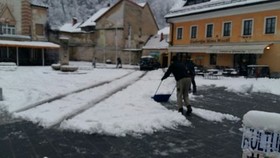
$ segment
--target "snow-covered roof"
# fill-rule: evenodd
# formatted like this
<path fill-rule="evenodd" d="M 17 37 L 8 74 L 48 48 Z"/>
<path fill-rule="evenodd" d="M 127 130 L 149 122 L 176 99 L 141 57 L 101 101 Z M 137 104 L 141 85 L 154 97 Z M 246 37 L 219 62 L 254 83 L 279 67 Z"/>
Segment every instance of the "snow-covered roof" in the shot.
<path fill-rule="evenodd" d="M 96 22 L 94 22 L 111 8 L 109 7 L 105 7 L 107 8 L 103 8 L 98 11 L 81 25 L 80 27 L 93 26 L 97 25 L 96 24 Z"/>
<path fill-rule="evenodd" d="M 170 31 L 170 27 L 168 26 L 166 27 L 165 27 L 158 31 L 158 35 L 161 35 L 159 34 L 163 33 L 163 35 L 169 35 Z"/>
<path fill-rule="evenodd" d="M 184 6 L 186 2 L 185 0 L 179 0 L 172 8 L 169 13 L 165 16 L 165 18 L 169 18 L 179 16 L 197 13 L 207 11 L 224 8 L 237 6 L 250 4 L 258 2 L 270 1 L 268 0 L 212 0 L 209 2 L 202 3 L 193 5 L 185 6 Z"/>
<path fill-rule="evenodd" d="M 47 8 L 48 8 L 48 5 L 44 3 L 39 0 L 30 0 L 30 3 L 33 5 L 42 7 Z"/>
<path fill-rule="evenodd" d="M 145 2 L 143 3 L 136 3 L 140 6 L 143 7 L 148 3 Z"/>
<path fill-rule="evenodd" d="M 3 34 L 4 35 L 0 35 L 0 38 L 9 38 L 18 39 L 27 40 L 31 40 L 31 37 L 26 35 L 17 35 Z"/>
<path fill-rule="evenodd" d="M 12 41 L 4 40 L 0 40 L 0 45 L 2 46 L 19 47 L 37 48 L 60 48 L 60 46 L 56 44 L 50 42 L 46 42 L 32 41 Z"/>
<path fill-rule="evenodd" d="M 81 22 L 79 23 L 79 22 L 74 25 L 71 23 L 67 23 L 62 26 L 62 28 L 61 26 L 59 30 L 62 32 L 77 33 L 82 32 L 81 27 L 80 29 L 80 25 L 83 24 Z"/>
<path fill-rule="evenodd" d="M 170 28 L 169 27 L 166 27 L 162 28 L 162 29 L 158 31 L 157 35 L 155 35 L 149 39 L 145 46 L 144 45 L 143 49 L 167 49 L 169 45 L 168 42 Z M 163 39 L 161 39 L 161 34 L 164 34 Z"/>
<path fill-rule="evenodd" d="M 143 48 L 144 49 L 167 49 L 169 45 L 167 41 L 169 39 L 162 39 L 161 41 L 161 35 L 156 35 L 152 37 L 151 37 Z"/>
<path fill-rule="evenodd" d="M 96 24 L 96 20 L 98 19 L 112 7 L 105 7 L 107 8 L 102 8 L 94 14 L 79 27 L 95 26 Z M 145 2 L 143 3 L 135 3 L 141 7 L 144 7 L 147 3 Z"/>

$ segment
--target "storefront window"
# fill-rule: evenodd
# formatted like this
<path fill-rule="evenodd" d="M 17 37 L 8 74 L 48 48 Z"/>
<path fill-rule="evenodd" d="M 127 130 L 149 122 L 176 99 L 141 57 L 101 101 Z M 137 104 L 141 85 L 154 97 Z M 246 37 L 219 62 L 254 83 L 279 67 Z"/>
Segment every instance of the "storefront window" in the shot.
<path fill-rule="evenodd" d="M 1 47 L 0 50 L 0 62 L 14 62 L 16 58 L 16 48 L 12 47 Z"/>
<path fill-rule="evenodd" d="M 265 34 L 274 34 L 275 32 L 276 21 L 276 17 L 268 17 L 270 18 L 266 18 L 265 30 Z"/>
<path fill-rule="evenodd" d="M 216 65 L 217 61 L 217 54 L 210 54 L 210 65 Z"/>

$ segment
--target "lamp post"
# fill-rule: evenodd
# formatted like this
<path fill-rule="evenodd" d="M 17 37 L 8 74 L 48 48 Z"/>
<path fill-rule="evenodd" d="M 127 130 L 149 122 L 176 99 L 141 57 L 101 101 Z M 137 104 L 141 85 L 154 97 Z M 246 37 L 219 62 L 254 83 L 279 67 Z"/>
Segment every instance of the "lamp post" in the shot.
<path fill-rule="evenodd" d="M 117 63 L 118 54 L 117 52 L 118 46 L 118 44 L 117 39 L 118 41 L 117 34 L 117 27 L 116 25 L 115 32 L 115 62 Z"/>
<path fill-rule="evenodd" d="M 130 51 L 131 47 L 131 25 L 129 25 L 129 34 L 128 38 L 129 42 L 128 40 L 129 54 L 129 63 L 131 66 L 131 49 Z"/>
<path fill-rule="evenodd" d="M 2 89 L 0 86 L 0 101 L 2 101 L 3 100 Z"/>

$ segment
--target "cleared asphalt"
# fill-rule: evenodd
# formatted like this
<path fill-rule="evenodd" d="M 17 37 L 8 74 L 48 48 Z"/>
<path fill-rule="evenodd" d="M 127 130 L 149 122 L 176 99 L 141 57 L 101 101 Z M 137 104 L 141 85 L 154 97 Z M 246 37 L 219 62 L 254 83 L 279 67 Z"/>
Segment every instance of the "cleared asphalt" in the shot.
<path fill-rule="evenodd" d="M 223 123 L 207 121 L 195 115 L 187 117 L 192 123 L 192 127 L 179 127 L 173 130 L 167 130 L 155 133 L 151 135 L 144 135 L 137 137 L 133 136 L 119 137 L 114 137 L 98 135 L 91 135 L 61 131 L 54 129 L 44 129 L 27 121 L 17 120 L 13 120 L 8 113 L 0 110 L 0 158 L 159 158 L 163 157 L 174 158 L 207 158 L 205 157 L 218 158 L 222 157 L 231 158 L 240 158 L 242 154 L 241 147 L 242 133 L 240 130 L 242 127 L 242 122 L 223 121 Z M 203 95 L 203 97 L 192 102 L 193 106 L 196 107 L 219 112 L 233 115 L 242 119 L 243 115 L 250 110 L 259 110 L 280 113 L 280 97 L 275 95 L 262 93 L 252 93 L 247 95 L 228 92 L 223 88 L 207 87 L 198 87 L 198 95 Z M 172 109 L 176 110 L 176 107 L 170 103 L 162 105 Z"/>

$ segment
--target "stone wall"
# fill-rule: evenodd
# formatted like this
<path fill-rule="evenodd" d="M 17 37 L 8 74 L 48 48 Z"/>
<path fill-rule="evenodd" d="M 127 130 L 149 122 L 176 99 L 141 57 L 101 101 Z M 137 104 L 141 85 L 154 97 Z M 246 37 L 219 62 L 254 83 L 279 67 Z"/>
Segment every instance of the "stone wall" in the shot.
<path fill-rule="evenodd" d="M 34 40 L 46 41 L 47 40 L 46 36 L 45 27 L 47 20 L 48 9 L 43 7 L 32 6 L 32 24 L 31 26 L 32 38 Z M 38 33 L 38 31 L 41 32 L 42 30 L 42 34 L 40 33 Z"/>
<path fill-rule="evenodd" d="M 31 11 L 31 6 L 29 1 L 27 0 L 22 0 L 21 18 L 22 19 L 21 24 L 21 30 L 22 30 L 21 34 L 24 35 L 31 35 L 31 26 L 32 22 Z"/>

